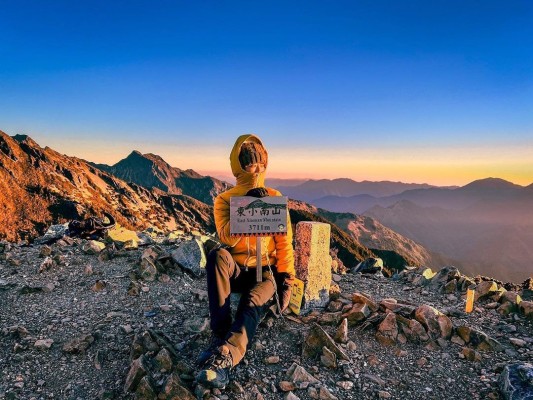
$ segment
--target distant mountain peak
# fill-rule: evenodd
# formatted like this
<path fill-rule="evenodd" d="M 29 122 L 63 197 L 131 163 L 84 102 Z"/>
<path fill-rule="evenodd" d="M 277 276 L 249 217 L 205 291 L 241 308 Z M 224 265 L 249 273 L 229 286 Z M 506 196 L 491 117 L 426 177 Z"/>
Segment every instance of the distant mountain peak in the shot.
<path fill-rule="evenodd" d="M 476 180 L 462 187 L 461 189 L 489 189 L 494 190 L 512 188 L 520 188 L 521 186 L 505 180 L 500 178 L 489 177 L 487 178 Z"/>
<path fill-rule="evenodd" d="M 25 134 L 18 134 L 11 137 L 16 141 L 21 144 L 25 144 L 31 147 L 35 147 L 40 148 L 40 146 L 29 136 Z"/>

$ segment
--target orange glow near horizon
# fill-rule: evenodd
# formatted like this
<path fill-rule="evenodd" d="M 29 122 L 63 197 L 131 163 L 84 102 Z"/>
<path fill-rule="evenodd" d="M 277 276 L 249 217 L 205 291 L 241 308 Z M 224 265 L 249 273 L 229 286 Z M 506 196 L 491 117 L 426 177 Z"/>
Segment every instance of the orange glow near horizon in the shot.
<path fill-rule="evenodd" d="M 442 186 L 455 185 L 464 185 L 475 180 L 491 177 L 501 178 L 523 186 L 533 184 L 533 146 L 502 146 L 498 148 L 492 147 L 462 148 L 458 147 L 425 148 L 339 149 L 328 148 L 323 150 L 304 148 L 297 149 L 269 148 L 269 167 L 267 173 L 267 178 L 298 179 L 324 179 L 349 178 L 358 181 L 401 181 L 407 183 L 425 183 Z M 231 177 L 229 162 L 230 145 L 225 148 L 211 146 L 200 149 L 196 146 L 164 143 L 115 143 L 111 146 L 107 143 L 77 140 L 76 142 L 60 141 L 45 144 L 63 153 L 97 163 L 114 164 L 135 150 L 159 155 L 172 166 L 182 169 L 192 169 L 202 174 Z"/>

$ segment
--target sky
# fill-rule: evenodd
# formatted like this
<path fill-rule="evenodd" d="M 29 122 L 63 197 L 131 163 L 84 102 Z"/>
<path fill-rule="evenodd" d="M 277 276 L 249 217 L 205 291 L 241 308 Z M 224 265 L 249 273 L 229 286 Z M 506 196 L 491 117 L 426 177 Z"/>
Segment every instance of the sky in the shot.
<path fill-rule="evenodd" d="M 387 180 L 457 186 L 484 177 L 499 177 L 524 185 L 533 183 L 533 1 L 518 1 L 440 1 L 232 1 L 8 1 L 0 0 L 0 130 L 12 135 L 28 134 L 42 146 L 95 162 L 114 164 L 134 150 L 158 154 L 175 167 L 217 175 L 230 175 L 229 154 L 236 137 L 246 132 L 261 136 L 269 152 L 269 176 L 283 178 L 351 178 L 355 180 Z"/>

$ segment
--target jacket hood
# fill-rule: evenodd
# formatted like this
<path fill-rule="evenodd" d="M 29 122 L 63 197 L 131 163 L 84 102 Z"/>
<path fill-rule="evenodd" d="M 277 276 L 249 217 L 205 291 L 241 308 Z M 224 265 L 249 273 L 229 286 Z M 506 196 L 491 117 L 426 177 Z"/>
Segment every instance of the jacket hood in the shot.
<path fill-rule="evenodd" d="M 264 183 L 266 168 L 268 165 L 268 161 L 265 167 L 265 171 L 258 173 L 251 173 L 244 170 L 240 164 L 239 159 L 239 155 L 242 144 L 247 141 L 253 141 L 258 143 L 266 149 L 261 140 L 258 136 L 251 134 L 246 134 L 238 137 L 234 145 L 230 155 L 230 162 L 233 175 L 236 177 L 236 182 L 238 186 L 246 186 L 251 188 L 258 187 L 264 187 L 265 183 Z"/>

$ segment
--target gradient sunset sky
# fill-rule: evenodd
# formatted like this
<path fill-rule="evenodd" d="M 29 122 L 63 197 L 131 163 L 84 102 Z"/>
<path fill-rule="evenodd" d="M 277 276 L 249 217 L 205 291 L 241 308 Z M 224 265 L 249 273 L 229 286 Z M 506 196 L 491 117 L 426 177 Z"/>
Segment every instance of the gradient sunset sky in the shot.
<path fill-rule="evenodd" d="M 265 1 L 20 1 L 2 2 L 0 14 L 0 129 L 11 135 L 28 134 L 43 146 L 96 162 L 113 164 L 135 150 L 159 154 L 173 166 L 219 175 L 229 175 L 229 153 L 237 135 L 254 132 L 263 139 L 270 153 L 269 177 L 324 178 L 348 177 L 357 180 L 390 180 L 460 186 L 478 178 L 499 177 L 524 185 L 533 183 L 533 1 L 518 1 Z"/>

